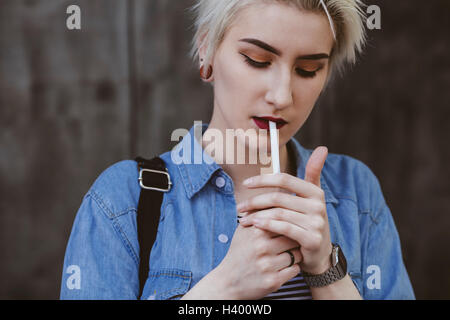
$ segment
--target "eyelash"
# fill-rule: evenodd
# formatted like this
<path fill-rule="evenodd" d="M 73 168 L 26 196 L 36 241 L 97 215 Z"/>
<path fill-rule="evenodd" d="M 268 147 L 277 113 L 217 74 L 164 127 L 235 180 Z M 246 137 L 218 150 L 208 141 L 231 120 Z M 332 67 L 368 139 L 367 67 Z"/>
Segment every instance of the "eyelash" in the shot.
<path fill-rule="evenodd" d="M 246 63 L 253 67 L 258 68 L 265 68 L 270 65 L 270 62 L 265 62 L 263 63 L 257 62 L 253 60 L 247 56 L 243 54 L 242 55 L 244 56 L 245 60 Z M 298 70 L 297 73 L 300 76 L 306 78 L 314 78 L 316 75 L 318 71 L 322 69 L 322 66 L 315 71 L 306 71 L 300 68 L 295 69 Z"/>

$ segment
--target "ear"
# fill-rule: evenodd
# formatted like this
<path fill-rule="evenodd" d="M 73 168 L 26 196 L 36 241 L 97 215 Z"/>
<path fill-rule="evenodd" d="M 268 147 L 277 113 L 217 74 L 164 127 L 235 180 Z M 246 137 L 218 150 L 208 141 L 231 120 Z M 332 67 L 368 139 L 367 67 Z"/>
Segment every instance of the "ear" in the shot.
<path fill-rule="evenodd" d="M 205 59 L 206 53 L 206 44 L 205 40 L 207 36 L 207 33 L 204 33 L 202 36 L 201 35 L 197 41 L 197 45 L 199 58 L 199 67 L 200 67 L 202 63 L 200 61 L 201 59 Z"/>
<path fill-rule="evenodd" d="M 201 35 L 197 41 L 198 52 L 199 56 L 199 69 L 205 63 L 207 46 L 206 45 L 206 41 L 208 33 L 206 32 Z M 214 69 L 211 76 L 208 80 L 201 80 L 204 82 L 211 83 L 213 86 L 214 82 Z M 214 59 L 214 54 L 211 58 L 211 62 L 210 64 L 212 68 L 212 62 Z M 205 70 L 204 72 L 206 73 L 207 68 L 205 65 Z"/>

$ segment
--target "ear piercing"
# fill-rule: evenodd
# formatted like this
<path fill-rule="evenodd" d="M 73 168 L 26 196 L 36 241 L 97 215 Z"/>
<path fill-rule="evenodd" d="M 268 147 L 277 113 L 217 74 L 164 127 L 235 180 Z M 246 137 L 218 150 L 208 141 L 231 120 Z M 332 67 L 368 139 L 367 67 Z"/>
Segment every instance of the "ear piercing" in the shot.
<path fill-rule="evenodd" d="M 200 77 L 204 80 L 208 80 L 212 75 L 212 66 L 209 66 L 207 72 L 206 76 L 203 75 L 204 71 L 204 66 L 202 65 L 200 69 Z"/>
<path fill-rule="evenodd" d="M 208 80 L 212 75 L 212 72 L 213 70 L 211 65 L 209 66 L 207 72 L 206 76 L 202 75 L 204 74 L 204 65 L 202 65 L 200 69 L 200 78 L 204 80 Z M 203 59 L 200 59 L 201 62 L 203 62 Z"/>

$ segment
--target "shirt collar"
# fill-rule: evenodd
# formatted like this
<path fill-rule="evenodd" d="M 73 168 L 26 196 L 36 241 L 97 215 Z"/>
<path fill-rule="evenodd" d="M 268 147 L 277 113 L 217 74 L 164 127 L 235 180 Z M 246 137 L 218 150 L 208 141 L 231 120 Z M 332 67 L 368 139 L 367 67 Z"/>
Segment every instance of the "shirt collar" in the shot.
<path fill-rule="evenodd" d="M 185 135 L 182 140 L 172 151 L 177 153 L 179 157 L 184 159 L 178 165 L 183 184 L 188 198 L 191 199 L 196 193 L 200 191 L 216 172 L 222 172 L 227 176 L 222 169 L 202 147 L 196 138 L 200 139 L 202 135 L 208 127 L 208 123 L 194 124 L 186 135 Z M 312 150 L 306 149 L 293 137 L 287 143 L 288 148 L 293 152 L 295 158 L 297 169 L 297 177 L 304 179 L 305 173 L 305 166 L 307 161 L 312 153 Z M 337 203 L 339 202 L 333 194 L 327 184 L 322 170 L 321 179 L 321 186 L 324 191 L 326 202 Z M 226 184 L 223 192 L 232 194 L 233 190 L 231 184 Z M 183 155 L 183 150 L 190 150 L 190 154 Z"/>
<path fill-rule="evenodd" d="M 182 140 L 172 151 L 177 153 L 182 160 L 178 165 L 182 181 L 188 198 L 190 199 L 198 192 L 202 189 L 216 171 L 221 171 L 222 169 L 202 147 L 196 137 L 199 138 L 206 130 L 209 124 L 208 123 L 196 124 L 194 121 L 194 124 L 189 131 L 189 133 L 184 136 Z M 190 153 L 185 155 L 183 150 L 190 150 Z M 229 186 L 229 192 L 232 193 L 231 186 Z"/>

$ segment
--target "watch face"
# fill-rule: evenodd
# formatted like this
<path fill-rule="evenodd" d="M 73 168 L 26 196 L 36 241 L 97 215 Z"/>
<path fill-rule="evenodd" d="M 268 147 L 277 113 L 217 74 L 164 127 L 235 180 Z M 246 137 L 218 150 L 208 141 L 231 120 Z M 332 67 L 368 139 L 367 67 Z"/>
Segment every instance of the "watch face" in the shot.
<path fill-rule="evenodd" d="M 332 255 L 332 265 L 333 267 L 337 265 L 339 261 L 339 252 L 340 250 L 339 246 L 333 246 Z"/>
<path fill-rule="evenodd" d="M 340 265 L 341 265 L 344 272 L 346 273 L 347 271 L 347 264 L 346 259 L 340 247 L 338 245 L 338 249 L 339 247 L 337 254 L 338 252 L 338 257 Z"/>

